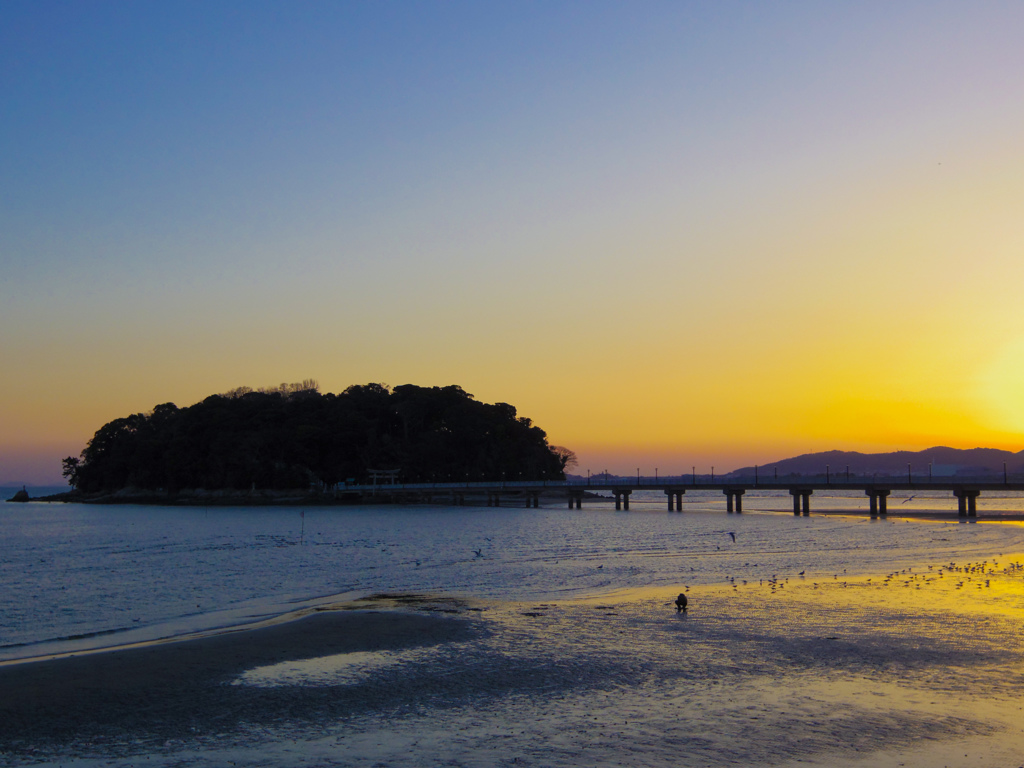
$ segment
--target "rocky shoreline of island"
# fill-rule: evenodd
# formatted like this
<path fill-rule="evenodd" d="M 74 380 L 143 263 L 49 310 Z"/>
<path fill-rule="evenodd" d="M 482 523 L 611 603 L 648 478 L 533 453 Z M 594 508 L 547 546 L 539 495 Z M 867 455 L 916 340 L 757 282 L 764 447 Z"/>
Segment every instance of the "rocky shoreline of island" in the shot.
<path fill-rule="evenodd" d="M 99 492 L 91 493 L 75 490 L 55 494 L 33 497 L 19 491 L 9 502 L 77 503 L 106 505 L 121 504 L 167 506 L 334 506 L 396 503 L 397 499 L 383 487 L 372 493 L 341 489 L 334 491 L 309 491 L 294 489 L 257 489 L 246 491 L 231 489 L 184 489 L 176 491 L 156 490 L 128 487 L 112 492 Z M 403 493 L 401 503 L 406 504 L 413 503 L 443 505 L 443 492 L 439 491 L 431 494 L 425 492 L 418 498 Z M 460 494 L 466 504 L 486 506 L 487 492 Z M 541 498 L 564 502 L 564 494 L 554 489 L 540 494 Z M 584 498 L 595 500 L 610 500 L 608 496 L 587 492 Z M 514 506 L 512 501 L 515 497 L 510 496 L 508 506 Z"/>

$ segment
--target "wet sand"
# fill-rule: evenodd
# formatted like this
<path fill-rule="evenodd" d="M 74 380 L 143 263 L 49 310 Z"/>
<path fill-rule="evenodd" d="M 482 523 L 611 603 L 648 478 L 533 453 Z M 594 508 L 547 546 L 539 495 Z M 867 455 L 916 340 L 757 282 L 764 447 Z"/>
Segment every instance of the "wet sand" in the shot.
<path fill-rule="evenodd" d="M 393 651 L 449 643 L 476 636 L 480 629 L 470 622 L 448 620 L 429 612 L 406 613 L 359 610 L 317 612 L 271 626 L 233 631 L 184 641 L 146 644 L 139 647 L 0 666 L 0 755 L 10 757 L 54 749 L 60 752 L 91 751 L 96 744 L 107 744 L 118 753 L 126 743 L 151 744 L 203 734 L 231 732 L 244 723 L 263 723 L 289 717 L 308 718 L 341 711 L 348 714 L 362 710 L 359 701 L 339 702 L 340 706 L 322 706 L 321 697 L 288 697 L 272 691 L 254 692 L 231 686 L 229 682 L 250 668 L 336 654 Z"/>
<path fill-rule="evenodd" d="M 979 522 L 1024 522 L 1024 514 L 1016 512 L 998 511 L 983 511 L 976 517 L 960 517 L 957 511 L 908 509 L 903 509 L 896 506 L 885 514 L 874 518 L 882 521 L 889 519 L 920 520 L 946 522 L 954 522 L 966 524 L 975 524 Z M 815 509 L 813 514 L 828 516 L 845 516 L 857 518 L 870 518 L 870 512 L 857 509 Z"/>
<path fill-rule="evenodd" d="M 363 610 L 325 612 L 277 626 L 184 642 L 0 668 L 0 758 L 11 766 L 46 761 L 67 765 L 189 765 L 476 766 L 677 765 L 1018 766 L 1024 763 L 1024 556 L 1009 556 L 983 562 L 949 564 L 855 578 L 839 573 L 812 578 L 789 577 L 690 589 L 690 610 L 680 615 L 671 605 L 676 589 L 635 590 L 564 602 L 518 603 L 384 597 L 341 606 Z"/>

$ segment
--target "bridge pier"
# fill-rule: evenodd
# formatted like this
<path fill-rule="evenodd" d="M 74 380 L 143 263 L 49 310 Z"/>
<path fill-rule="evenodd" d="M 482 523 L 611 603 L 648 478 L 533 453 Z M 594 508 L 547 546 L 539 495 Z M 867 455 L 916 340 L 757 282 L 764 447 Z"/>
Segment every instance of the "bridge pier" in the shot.
<path fill-rule="evenodd" d="M 793 504 L 794 516 L 800 516 L 802 507 L 802 516 L 810 516 L 810 499 L 814 490 L 793 488 L 788 490 L 793 498 Z"/>
<path fill-rule="evenodd" d="M 887 514 L 887 498 L 890 493 L 890 490 L 866 489 L 864 493 L 869 497 L 870 515 L 873 519 L 878 516 Z"/>
<path fill-rule="evenodd" d="M 977 517 L 976 504 L 976 500 L 981 491 L 962 489 L 952 491 L 958 502 L 958 517 Z"/>
<path fill-rule="evenodd" d="M 667 497 L 668 512 L 672 512 L 674 507 L 676 511 L 682 512 L 682 497 L 685 493 L 685 489 L 669 489 L 664 491 Z"/>
<path fill-rule="evenodd" d="M 736 513 L 742 513 L 742 497 L 746 490 L 740 490 L 726 489 L 722 492 L 727 496 L 727 513 L 731 513 L 735 510 Z"/>
<path fill-rule="evenodd" d="M 978 517 L 978 499 L 984 491 L 1016 492 L 1024 495 L 1024 481 L 1005 477 L 998 483 L 990 477 L 967 477 L 950 480 L 934 478 L 926 485 L 896 478 L 876 478 L 838 483 L 826 475 L 823 479 L 797 476 L 763 484 L 732 480 L 690 484 L 674 478 L 669 482 L 631 482 L 628 478 L 591 482 L 585 485 L 572 482 L 522 481 L 510 485 L 500 481 L 377 484 L 363 483 L 346 485 L 335 490 L 335 495 L 376 496 L 376 500 L 399 504 L 418 503 L 464 505 L 483 503 L 485 495 L 487 507 L 501 507 L 503 494 L 507 505 L 540 508 L 540 495 L 566 493 L 568 509 L 582 509 L 582 499 L 592 490 L 613 494 L 616 510 L 629 510 L 631 492 L 644 489 L 664 491 L 668 511 L 683 512 L 683 494 L 695 487 L 724 492 L 728 512 L 742 513 L 743 496 L 747 490 L 766 488 L 787 490 L 793 499 L 794 516 L 810 516 L 810 497 L 815 490 L 841 489 L 863 491 L 869 499 L 871 518 L 886 518 L 887 502 L 893 488 L 920 491 L 926 490 L 950 492 L 958 500 L 958 518 L 973 520 Z"/>

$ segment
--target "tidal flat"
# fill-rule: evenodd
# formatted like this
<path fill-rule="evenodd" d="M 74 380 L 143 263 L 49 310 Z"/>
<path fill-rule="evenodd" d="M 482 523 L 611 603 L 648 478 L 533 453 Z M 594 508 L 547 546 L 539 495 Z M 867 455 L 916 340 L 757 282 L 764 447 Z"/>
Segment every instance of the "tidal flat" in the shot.
<path fill-rule="evenodd" d="M 136 647 L 92 653 L 85 644 L 41 642 L 10 648 L 0 671 L 0 765 L 309 766 L 728 766 L 1020 766 L 1024 752 L 1024 641 L 1024 558 L 1018 523 L 871 522 L 840 517 L 795 519 L 768 513 L 729 518 L 712 511 L 692 515 L 528 512 L 477 511 L 478 534 L 493 539 L 516 532 L 515 547 L 450 563 L 452 551 L 424 582 L 460 579 L 464 586 L 325 596 L 239 627 L 207 627 L 154 639 L 129 628 L 105 642 Z M 586 528 L 583 539 L 554 541 L 540 559 L 519 524 L 531 520 L 541 540 L 555 527 Z M 563 596 L 555 589 L 570 574 L 585 569 L 582 585 Z M 678 538 L 640 549 L 634 545 L 670 529 Z M 421 510 L 378 521 L 384 528 L 428 513 Z M 690 610 L 678 614 L 671 601 L 686 589 Z M 61 658 L 25 662 L 26 656 L 58 651 Z M 453 519 L 442 513 L 431 518 L 441 531 Z M 463 526 L 458 547 L 475 542 Z M 336 518 L 339 533 L 357 518 Z M 131 551 L 144 560 L 147 539 Z M 297 545 L 281 556 L 302 557 Z"/>
<path fill-rule="evenodd" d="M 1 667 L 0 743 L 5 764 L 98 765 L 315 765 L 332 766 L 677 765 L 1010 766 L 1024 753 L 1024 658 L 1019 621 L 1024 612 L 1024 556 L 1010 556 L 992 562 L 936 564 L 929 569 L 853 579 L 795 580 L 691 588 L 689 611 L 677 614 L 666 589 L 630 590 L 590 598 L 548 602 L 463 601 L 429 596 L 378 596 L 332 606 L 271 626 L 137 648 Z"/>

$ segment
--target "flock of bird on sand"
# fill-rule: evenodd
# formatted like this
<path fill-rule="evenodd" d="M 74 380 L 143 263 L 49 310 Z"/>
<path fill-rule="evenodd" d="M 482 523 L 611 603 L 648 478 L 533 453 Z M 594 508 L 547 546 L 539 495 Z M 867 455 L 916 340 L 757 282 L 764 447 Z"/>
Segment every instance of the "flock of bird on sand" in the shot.
<path fill-rule="evenodd" d="M 871 577 L 855 583 L 845 580 L 838 583 L 838 573 L 833 574 L 833 581 L 843 588 L 854 586 L 877 586 L 886 587 L 898 585 L 920 589 L 924 586 L 942 581 L 948 573 L 955 578 L 951 582 L 954 590 L 959 590 L 972 585 L 979 589 L 991 588 L 991 576 L 1005 576 L 1024 575 L 1024 564 L 1013 562 L 1005 565 L 1000 569 L 998 561 L 984 561 L 973 563 L 969 562 L 960 564 L 954 561 L 940 566 L 927 565 L 927 571 L 915 573 L 912 567 L 890 573 L 880 580 L 875 582 Z M 771 595 L 783 588 L 789 581 L 788 576 L 781 579 L 775 574 L 769 579 L 759 579 L 758 586 L 769 586 Z M 688 601 L 685 593 L 681 593 L 674 602 L 677 612 L 687 611 Z M 739 585 L 734 575 L 727 578 L 734 590 L 738 590 L 740 585 L 747 585 L 749 581 L 741 579 Z M 812 582 L 811 586 L 816 590 L 820 586 L 818 582 Z M 796 575 L 803 577 L 807 574 L 805 569 Z M 845 568 L 841 573 L 846 574 Z"/>
<path fill-rule="evenodd" d="M 876 583 L 870 577 L 858 583 L 862 586 L 877 585 L 887 587 L 898 583 L 905 587 L 912 586 L 917 589 L 945 578 L 946 574 L 961 574 L 960 580 L 955 583 L 954 589 L 962 589 L 970 583 L 981 589 L 991 587 L 990 578 L 985 578 L 983 584 L 980 577 L 999 574 L 1012 575 L 1024 571 L 1024 564 L 1013 562 L 1003 567 L 1001 571 L 997 571 L 998 562 L 985 560 L 978 563 L 968 563 L 960 564 L 953 562 L 936 567 L 928 564 L 927 571 L 915 574 L 912 567 L 892 572 Z M 781 579 L 774 573 L 770 579 L 759 579 L 758 586 L 769 585 L 771 595 L 784 588 L 789 581 L 788 576 Z M 678 595 L 672 604 L 676 607 L 677 613 L 686 612 L 689 601 L 684 591 Z M 748 581 L 742 578 L 739 585 L 735 576 L 728 576 L 727 580 L 736 591 L 741 585 L 748 586 Z M 852 584 L 847 581 L 838 582 L 839 572 L 833 574 L 833 580 L 841 587 L 848 587 Z M 482 549 L 473 550 L 475 559 L 483 557 Z M 728 530 L 727 535 L 731 537 L 732 542 L 736 543 L 736 533 Z M 796 575 L 802 578 L 806 576 L 806 570 L 802 570 Z M 820 586 L 818 582 L 812 582 L 811 586 L 816 590 Z M 596 568 L 603 569 L 603 563 Z M 841 572 L 846 575 L 846 568 Z M 973 582 L 977 576 L 978 582 Z M 689 591 L 689 585 L 684 590 Z"/>

